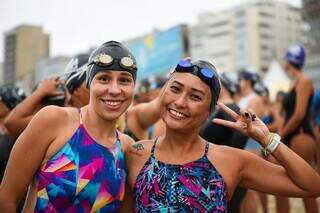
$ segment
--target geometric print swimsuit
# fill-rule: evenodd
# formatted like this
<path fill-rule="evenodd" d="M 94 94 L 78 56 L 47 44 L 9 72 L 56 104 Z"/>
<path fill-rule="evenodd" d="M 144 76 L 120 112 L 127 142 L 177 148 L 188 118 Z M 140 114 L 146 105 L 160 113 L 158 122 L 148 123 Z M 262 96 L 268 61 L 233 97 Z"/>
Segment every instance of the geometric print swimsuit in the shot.
<path fill-rule="evenodd" d="M 44 213 L 55 212 L 81 213 L 90 212 L 115 212 L 120 208 L 120 203 L 124 196 L 124 189 L 126 178 L 126 167 L 121 143 L 117 133 L 117 140 L 110 149 L 96 142 L 88 133 L 83 124 L 80 111 L 80 124 L 79 126 L 69 141 L 37 171 L 36 177 L 37 185 L 37 198 L 35 212 L 46 212 Z"/>
<path fill-rule="evenodd" d="M 156 140 L 152 148 L 150 157 L 141 170 L 137 177 L 134 187 L 133 192 L 135 203 L 135 212 L 140 212 L 144 213 L 153 212 L 165 213 L 184 212 L 215 212 L 213 213 L 227 212 L 227 190 L 226 185 L 221 175 L 208 159 L 207 155 L 210 143 L 206 142 L 204 155 L 200 159 L 184 164 L 180 165 L 163 163 L 155 158 L 154 152 L 157 140 Z"/>

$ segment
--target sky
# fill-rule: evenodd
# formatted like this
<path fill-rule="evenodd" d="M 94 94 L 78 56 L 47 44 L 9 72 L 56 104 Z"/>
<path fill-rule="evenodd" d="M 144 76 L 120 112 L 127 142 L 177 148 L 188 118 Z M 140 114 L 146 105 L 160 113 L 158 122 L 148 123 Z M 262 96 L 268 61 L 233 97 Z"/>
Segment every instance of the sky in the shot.
<path fill-rule="evenodd" d="M 155 29 L 164 30 L 181 23 L 188 24 L 192 24 L 196 23 L 198 14 L 202 12 L 217 12 L 222 10 L 231 8 L 237 5 L 251 0 L 157 0 L 86 0 L 0 0 L 0 62 L 2 62 L 4 57 L 4 33 L 21 24 L 26 24 L 42 26 L 45 33 L 50 34 L 50 55 L 54 57 L 60 55 L 71 56 L 78 53 L 85 52 L 90 48 L 99 45 L 108 40 L 116 40 L 121 41 L 147 34 Z M 289 3 L 295 6 L 301 6 L 301 0 L 281 0 Z"/>

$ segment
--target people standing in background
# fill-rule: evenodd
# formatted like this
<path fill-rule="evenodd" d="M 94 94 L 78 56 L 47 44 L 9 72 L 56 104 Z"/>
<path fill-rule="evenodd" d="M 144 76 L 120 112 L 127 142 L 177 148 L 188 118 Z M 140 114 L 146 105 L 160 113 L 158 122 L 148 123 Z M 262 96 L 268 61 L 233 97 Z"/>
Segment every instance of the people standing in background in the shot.
<path fill-rule="evenodd" d="M 66 68 L 65 72 L 69 74 L 64 83 L 66 88 L 70 95 L 70 99 L 67 104 L 69 106 L 80 108 L 88 104 L 89 102 L 89 91 L 87 87 L 85 82 L 86 78 L 86 72 L 89 56 L 88 54 L 80 54 L 71 59 Z"/>
<path fill-rule="evenodd" d="M 311 165 L 315 163 L 316 157 L 316 145 L 311 124 L 311 106 L 314 93 L 313 83 L 303 72 L 303 68 L 305 61 L 305 49 L 300 45 L 294 44 L 287 49 L 284 56 L 284 62 L 283 66 L 286 73 L 292 81 L 292 87 L 286 95 L 283 100 L 282 108 L 284 112 L 284 117 L 285 121 L 279 131 L 279 135 L 283 138 L 283 142 L 307 162 Z M 304 198 L 304 204 L 306 213 L 317 213 L 318 211 L 316 200 L 312 198 Z M 290 209 L 288 199 L 286 198 L 278 198 L 277 207 L 279 213 L 289 213 Z"/>
<path fill-rule="evenodd" d="M 213 119 L 217 118 L 230 121 L 233 121 L 233 118 L 221 108 L 217 106 L 215 110 L 209 117 L 205 123 L 202 127 L 200 131 L 200 136 L 204 139 L 215 144 L 220 145 L 224 145 L 232 147 L 237 148 L 243 149 L 245 145 L 248 138 L 247 136 L 233 129 L 213 123 Z M 220 75 L 221 89 L 219 98 L 219 102 L 225 104 L 229 108 L 238 113 L 240 112 L 240 109 L 233 99 L 233 95 L 237 92 L 237 88 L 235 83 L 231 80 L 225 72 Z M 228 204 L 228 213 L 234 213 L 245 212 L 241 205 L 242 201 L 245 196 L 247 190 L 241 187 L 237 187 L 231 199 Z"/>

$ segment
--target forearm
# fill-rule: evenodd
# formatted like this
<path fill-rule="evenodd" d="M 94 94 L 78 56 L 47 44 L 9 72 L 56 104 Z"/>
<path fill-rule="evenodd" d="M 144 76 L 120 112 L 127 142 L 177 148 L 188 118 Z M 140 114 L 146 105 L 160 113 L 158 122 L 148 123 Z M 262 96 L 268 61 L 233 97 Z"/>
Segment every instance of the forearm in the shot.
<path fill-rule="evenodd" d="M 17 204 L 9 203 L 7 201 L 3 200 L 0 201 L 0 206 L 1 212 L 6 213 L 16 213 L 17 211 L 16 212 L 17 206 Z"/>
<path fill-rule="evenodd" d="M 277 160 L 280 164 L 280 165 L 284 167 L 288 176 L 296 185 L 302 189 L 315 194 L 320 195 L 320 177 L 316 172 L 310 165 L 294 152 L 286 146 L 284 144 L 280 144 L 277 148 L 272 154 Z"/>
<path fill-rule="evenodd" d="M 1 212 L 8 213 L 16 213 L 16 209 L 17 209 L 18 202 L 12 201 L 9 200 L 10 194 L 4 192 L 4 191 L 1 186 L 0 193 L 0 206 Z"/>
<path fill-rule="evenodd" d="M 156 98 L 156 99 L 150 102 L 151 103 L 146 103 L 139 109 L 136 117 L 137 117 L 138 122 L 142 129 L 147 129 L 152 125 L 157 122 L 160 118 L 159 99 L 160 98 Z"/>
<path fill-rule="evenodd" d="M 278 128 L 278 124 L 275 122 L 272 123 L 268 125 L 267 126 L 270 132 L 277 132 Z"/>
<path fill-rule="evenodd" d="M 9 133 L 12 138 L 17 139 L 21 133 L 22 133 L 29 123 L 33 117 L 33 115 L 29 116 L 24 118 L 22 118 L 16 122 L 12 122 L 9 126 L 8 124 L 7 127 Z"/>
<path fill-rule="evenodd" d="M 36 108 L 40 103 L 42 99 L 45 95 L 39 91 L 35 91 L 35 92 L 31 94 L 31 95 L 18 105 L 16 107 L 8 116 L 5 121 L 4 124 L 9 130 L 15 129 L 18 124 L 25 118 L 31 116 L 29 115 L 33 115 Z"/>
<path fill-rule="evenodd" d="M 281 137 L 284 137 L 291 133 L 299 124 L 301 121 L 303 119 L 298 116 L 294 114 L 288 121 L 281 130 Z"/>
<path fill-rule="evenodd" d="M 36 91 L 31 94 L 31 95 L 18 105 L 17 106 L 14 110 L 14 113 L 18 116 L 25 117 L 30 115 L 34 113 L 34 111 L 39 104 L 40 104 L 42 99 L 46 96 L 43 92 L 36 90 Z"/>

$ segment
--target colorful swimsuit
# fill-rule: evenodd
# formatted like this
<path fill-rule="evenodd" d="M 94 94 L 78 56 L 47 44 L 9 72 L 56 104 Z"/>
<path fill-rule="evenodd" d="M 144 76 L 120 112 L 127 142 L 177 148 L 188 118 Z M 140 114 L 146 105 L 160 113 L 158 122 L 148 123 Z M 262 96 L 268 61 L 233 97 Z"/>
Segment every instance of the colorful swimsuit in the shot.
<path fill-rule="evenodd" d="M 181 165 L 167 164 L 159 161 L 155 158 L 154 153 L 156 142 L 155 140 L 150 157 L 138 175 L 134 186 L 135 212 L 140 212 L 144 213 L 151 212 L 167 213 L 180 212 L 211 212 L 218 213 L 227 211 L 227 189 L 222 177 L 216 169 L 211 163 L 207 157 L 209 147 L 209 143 L 206 142 L 205 153 L 201 158 L 195 161 Z"/>
<path fill-rule="evenodd" d="M 120 203 L 124 196 L 124 188 L 126 176 L 126 170 L 122 145 L 117 134 L 117 139 L 112 148 L 108 148 L 101 145 L 91 138 L 82 123 L 81 114 L 80 115 L 80 125 L 72 137 L 56 154 L 39 169 L 36 175 L 37 185 L 37 198 L 35 212 L 66 212 L 71 213 L 75 212 L 79 213 L 86 212 L 114 212 L 119 209 Z"/>

